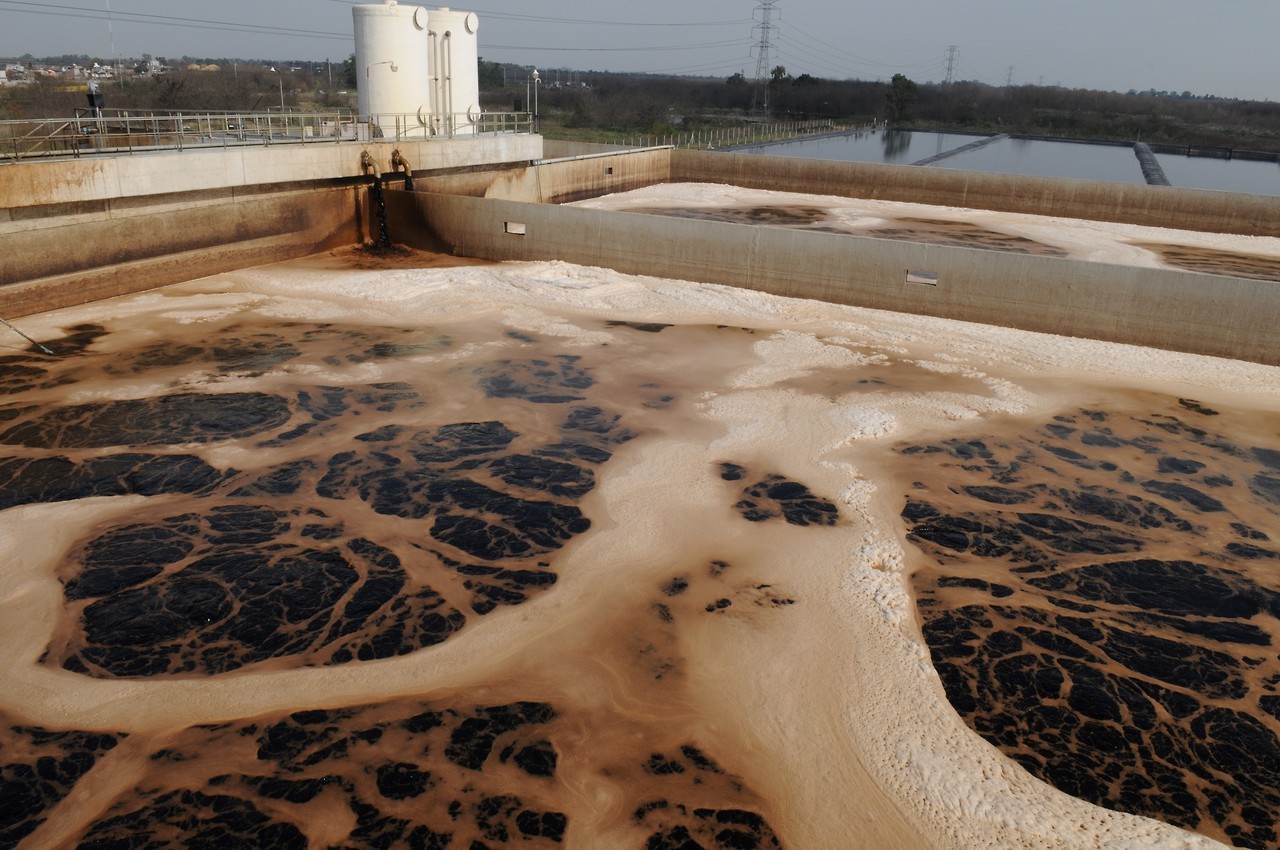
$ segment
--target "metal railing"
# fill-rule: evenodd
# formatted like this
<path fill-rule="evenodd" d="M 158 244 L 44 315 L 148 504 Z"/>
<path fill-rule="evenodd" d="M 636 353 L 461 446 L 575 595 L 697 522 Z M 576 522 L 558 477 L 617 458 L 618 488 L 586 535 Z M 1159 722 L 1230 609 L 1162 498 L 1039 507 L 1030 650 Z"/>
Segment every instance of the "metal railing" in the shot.
<path fill-rule="evenodd" d="M 830 134 L 836 135 L 868 128 L 837 124 L 828 119 L 754 124 L 742 126 L 710 128 L 661 134 L 642 134 L 627 138 L 626 145 L 634 147 L 670 146 L 678 148 L 701 149 L 708 150 L 749 146 Z"/>
<path fill-rule="evenodd" d="M 465 138 L 499 134 L 532 133 L 532 117 L 527 113 L 492 113 L 419 116 L 415 114 L 360 116 L 345 112 L 269 112 L 265 113 L 201 112 L 144 113 L 117 111 L 90 112 L 82 109 L 75 117 L 24 121 L 0 121 L 0 161 L 6 161 L 233 147 L 237 146 L 417 140 L 436 138 Z"/>

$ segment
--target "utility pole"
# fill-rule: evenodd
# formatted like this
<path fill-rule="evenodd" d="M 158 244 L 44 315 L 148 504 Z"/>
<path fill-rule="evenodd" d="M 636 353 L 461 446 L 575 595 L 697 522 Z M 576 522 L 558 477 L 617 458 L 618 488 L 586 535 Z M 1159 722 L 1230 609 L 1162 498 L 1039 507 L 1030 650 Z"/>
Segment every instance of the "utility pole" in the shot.
<path fill-rule="evenodd" d="M 755 11 L 759 13 L 759 23 L 753 27 L 753 34 L 759 32 L 759 40 L 755 48 L 757 52 L 757 63 L 755 75 L 755 89 L 753 96 L 752 113 L 759 112 L 767 116 L 770 112 L 769 95 L 770 59 L 773 48 L 772 43 L 773 34 L 776 26 L 773 22 L 778 0 L 760 0 Z"/>
<path fill-rule="evenodd" d="M 106 9 L 109 39 L 112 53 L 112 73 L 123 89 L 124 83 L 118 65 L 117 52 L 114 37 L 112 17 L 110 5 L 110 0 L 104 0 Z"/>
<path fill-rule="evenodd" d="M 958 48 L 956 45 L 950 45 L 947 50 L 947 58 L 945 83 L 946 87 L 952 85 L 954 81 L 954 72 Z"/>

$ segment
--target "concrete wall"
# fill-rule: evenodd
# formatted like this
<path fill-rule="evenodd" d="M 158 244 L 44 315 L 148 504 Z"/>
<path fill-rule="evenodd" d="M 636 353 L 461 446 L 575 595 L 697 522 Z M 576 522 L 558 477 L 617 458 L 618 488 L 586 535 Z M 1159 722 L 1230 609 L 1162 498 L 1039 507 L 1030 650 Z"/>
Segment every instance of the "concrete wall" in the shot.
<path fill-rule="evenodd" d="M 416 246 L 494 260 L 557 260 L 612 268 L 623 272 L 730 285 L 790 296 L 1228 357 L 1280 365 L 1280 346 L 1275 345 L 1275 328 L 1280 326 L 1280 283 L 833 234 L 455 196 L 392 191 L 388 198 L 399 239 Z M 907 270 L 938 273 L 937 285 L 907 282 Z"/>
<path fill-rule="evenodd" d="M 221 198 L 202 197 L 198 203 L 185 196 L 154 205 L 128 205 L 103 213 L 39 219 L 0 236 L 0 316 L 11 317 L 92 301 L 245 267 L 294 258 L 362 241 L 369 220 L 364 185 L 338 185 L 330 187 L 255 193 L 242 189 Z"/>
<path fill-rule="evenodd" d="M 1280 197 L 1095 181 L 975 172 L 944 168 L 845 162 L 662 148 L 634 151 L 584 143 L 546 142 L 545 151 L 565 159 L 552 160 L 521 173 L 477 172 L 456 183 L 447 179 L 423 188 L 444 193 L 558 203 L 665 182 L 717 183 L 744 187 L 1117 222 L 1211 232 L 1280 236 Z M 605 163 L 627 179 L 603 181 L 591 169 Z M 595 163 L 559 170 L 549 167 L 565 163 Z"/>
<path fill-rule="evenodd" d="M 659 148 L 620 153 L 597 152 L 503 169 L 433 177 L 415 182 L 415 188 L 433 192 L 543 203 L 565 203 L 667 182 L 671 171 L 671 148 Z"/>
<path fill-rule="evenodd" d="M 513 135 L 399 143 L 279 145 L 28 162 L 0 167 L 0 316 L 17 316 L 123 294 L 257 264 L 280 261 L 363 241 L 369 234 L 368 177 L 362 176 L 361 152 L 368 149 L 380 171 L 389 172 L 392 151 L 398 148 L 414 171 L 489 168 L 514 158 L 526 163 L 541 156 L 541 137 Z"/>
<path fill-rule="evenodd" d="M 673 150 L 670 182 L 709 182 L 761 189 L 783 189 L 788 191 L 1117 222 L 1211 232 L 1280 236 L 1280 197 L 1059 178 L 1042 178 L 938 168 L 827 161 L 701 151 Z"/>
<path fill-rule="evenodd" d="M 124 198 L 361 177 L 361 152 L 368 149 L 381 171 L 391 171 L 391 152 L 398 148 L 415 170 L 440 170 L 541 159 L 542 137 L 516 134 L 447 140 L 353 143 L 278 144 L 267 146 L 248 146 L 58 160 L 22 162 L 0 167 L 0 224 L 13 218 L 9 211 L 51 205 L 86 204 Z M 27 219 L 36 213 L 28 209 Z"/>

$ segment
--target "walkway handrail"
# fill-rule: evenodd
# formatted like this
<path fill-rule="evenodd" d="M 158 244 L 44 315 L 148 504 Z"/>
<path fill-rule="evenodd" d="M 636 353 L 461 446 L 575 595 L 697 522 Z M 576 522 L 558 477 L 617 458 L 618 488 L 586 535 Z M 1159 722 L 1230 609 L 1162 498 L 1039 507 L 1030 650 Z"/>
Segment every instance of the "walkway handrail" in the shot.
<path fill-rule="evenodd" d="M 114 154 L 262 145 L 419 140 L 435 138 L 466 138 L 484 135 L 533 132 L 533 119 L 529 113 L 460 113 L 448 115 L 388 114 L 361 116 L 341 111 L 201 112 L 197 111 L 142 114 L 115 110 L 53 119 L 0 121 L 0 162 L 104 154 Z"/>

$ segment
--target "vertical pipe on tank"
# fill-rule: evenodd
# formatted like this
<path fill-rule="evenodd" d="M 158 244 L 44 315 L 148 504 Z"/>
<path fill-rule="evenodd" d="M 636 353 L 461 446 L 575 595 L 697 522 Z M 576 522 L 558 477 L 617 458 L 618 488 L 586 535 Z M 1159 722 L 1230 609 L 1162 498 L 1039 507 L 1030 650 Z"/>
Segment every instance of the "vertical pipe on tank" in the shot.
<path fill-rule="evenodd" d="M 452 31 L 446 31 L 444 35 L 444 45 L 446 53 L 445 67 L 447 71 L 445 90 L 445 104 L 446 120 L 450 136 L 456 132 L 457 124 L 453 106 L 453 76 Z"/>
<path fill-rule="evenodd" d="M 432 27 L 429 31 L 429 64 L 431 68 L 431 103 L 435 105 L 436 111 L 440 108 L 443 98 L 440 62 L 439 33 Z M 440 133 L 440 122 L 439 117 L 434 111 L 431 116 L 432 128 L 432 134 Z"/>
<path fill-rule="evenodd" d="M 438 93 L 434 103 L 450 135 L 475 133 L 474 123 L 479 118 L 478 45 L 478 16 L 473 12 L 456 11 L 446 7 L 431 10 L 432 29 L 437 37 L 431 44 L 438 60 L 438 83 L 434 90 Z"/>

